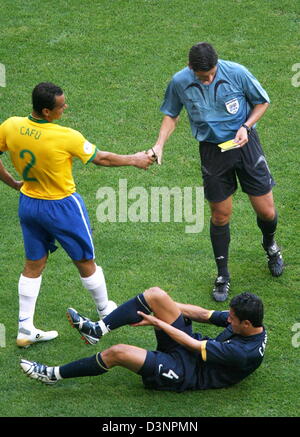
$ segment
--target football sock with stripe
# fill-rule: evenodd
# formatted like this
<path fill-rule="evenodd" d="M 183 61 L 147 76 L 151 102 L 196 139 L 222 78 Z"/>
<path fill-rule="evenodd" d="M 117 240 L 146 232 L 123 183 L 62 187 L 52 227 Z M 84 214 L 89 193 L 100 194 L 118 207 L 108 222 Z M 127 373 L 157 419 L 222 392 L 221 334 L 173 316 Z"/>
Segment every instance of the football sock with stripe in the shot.
<path fill-rule="evenodd" d="M 263 236 L 263 245 L 266 249 L 266 247 L 270 247 L 274 242 L 274 236 L 276 231 L 278 219 L 278 215 L 276 211 L 276 215 L 272 221 L 265 221 L 260 218 L 257 215 L 257 224 L 261 231 Z"/>
<path fill-rule="evenodd" d="M 85 358 L 77 360 L 67 364 L 54 368 L 55 374 L 60 380 L 59 376 L 62 378 L 71 378 L 89 376 L 96 376 L 108 372 L 108 369 L 102 359 L 100 351 L 97 354 L 90 357 Z"/>
<path fill-rule="evenodd" d="M 152 311 L 145 299 L 142 293 L 137 296 L 129 300 L 118 307 L 108 315 L 102 319 L 99 323 L 101 330 L 103 331 L 102 327 L 104 324 L 109 331 L 113 330 L 125 325 L 130 324 L 137 323 L 142 320 L 141 316 L 137 314 L 137 311 L 141 311 L 149 315 Z"/>
<path fill-rule="evenodd" d="M 218 276 L 222 276 L 227 278 L 231 277 L 228 270 L 228 258 L 230 239 L 230 230 L 229 223 L 225 225 L 221 226 L 217 226 L 213 224 L 212 219 L 210 222 L 210 236 L 213 250 L 218 272 Z"/>

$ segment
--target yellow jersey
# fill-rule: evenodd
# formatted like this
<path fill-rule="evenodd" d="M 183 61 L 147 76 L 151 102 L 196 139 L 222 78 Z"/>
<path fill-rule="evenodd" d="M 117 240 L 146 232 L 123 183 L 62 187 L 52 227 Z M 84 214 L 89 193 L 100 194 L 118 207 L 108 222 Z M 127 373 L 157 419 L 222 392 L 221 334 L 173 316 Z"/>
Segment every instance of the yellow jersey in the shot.
<path fill-rule="evenodd" d="M 8 119 L 0 125 L 0 152 L 8 151 L 13 164 L 16 170 L 24 181 L 21 192 L 30 197 L 41 199 L 51 199 L 49 200 L 61 199 L 70 195 L 77 190 L 72 173 L 72 161 L 74 157 L 78 158 L 85 164 L 93 160 L 97 152 L 96 146 L 87 141 L 81 133 L 75 130 L 42 120 L 35 119 L 31 116 L 26 117 L 12 117 Z"/>

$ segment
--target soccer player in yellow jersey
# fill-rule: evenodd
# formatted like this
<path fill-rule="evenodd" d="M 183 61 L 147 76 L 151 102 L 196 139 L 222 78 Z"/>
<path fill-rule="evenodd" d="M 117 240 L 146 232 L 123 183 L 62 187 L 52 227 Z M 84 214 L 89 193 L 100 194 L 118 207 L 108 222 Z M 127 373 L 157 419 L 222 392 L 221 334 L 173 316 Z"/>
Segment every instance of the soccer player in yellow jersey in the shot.
<path fill-rule="evenodd" d="M 72 173 L 72 158 L 79 158 L 84 165 L 90 162 L 100 166 L 133 166 L 145 170 L 156 160 L 152 153 L 141 152 L 131 155 L 121 155 L 98 150 L 96 146 L 87 141 L 80 132 L 54 123 L 52 121 L 60 119 L 67 106 L 63 90 L 52 83 L 39 83 L 32 92 L 33 112 L 27 117 L 11 117 L 0 125 L 0 153 L 8 151 L 12 162 L 18 174 L 22 176 L 23 181 L 16 181 L 5 169 L 0 160 L 0 179 L 15 189 L 20 189 L 19 216 L 23 235 L 26 258 L 24 268 L 19 280 L 19 326 L 16 344 L 21 347 L 27 347 L 36 342 L 50 340 L 57 337 L 58 333 L 54 331 L 46 332 L 35 328 L 33 320 L 37 298 L 41 287 L 42 273 L 47 261 L 48 255 L 56 249 L 55 240 L 59 242 L 77 267 L 83 286 L 92 294 L 99 316 L 103 317 L 115 309 L 116 304 L 108 299 L 105 278 L 101 267 L 95 263 L 95 254 L 88 214 L 83 201 L 76 189 Z"/>

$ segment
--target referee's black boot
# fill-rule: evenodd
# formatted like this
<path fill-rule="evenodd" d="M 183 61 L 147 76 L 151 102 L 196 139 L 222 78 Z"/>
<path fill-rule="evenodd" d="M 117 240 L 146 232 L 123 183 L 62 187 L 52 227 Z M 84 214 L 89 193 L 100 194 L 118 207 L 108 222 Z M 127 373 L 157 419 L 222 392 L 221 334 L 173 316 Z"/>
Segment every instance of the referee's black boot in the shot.
<path fill-rule="evenodd" d="M 276 242 L 274 241 L 272 245 L 268 247 L 266 247 L 262 244 L 263 247 L 267 255 L 268 261 L 268 266 L 272 276 L 276 277 L 280 276 L 283 272 L 284 268 L 284 264 L 280 249 Z"/>
<path fill-rule="evenodd" d="M 218 276 L 215 281 L 215 282 L 212 295 L 213 295 L 213 297 L 216 301 L 221 302 L 225 301 L 228 297 L 230 286 L 230 278 L 228 277 Z"/>

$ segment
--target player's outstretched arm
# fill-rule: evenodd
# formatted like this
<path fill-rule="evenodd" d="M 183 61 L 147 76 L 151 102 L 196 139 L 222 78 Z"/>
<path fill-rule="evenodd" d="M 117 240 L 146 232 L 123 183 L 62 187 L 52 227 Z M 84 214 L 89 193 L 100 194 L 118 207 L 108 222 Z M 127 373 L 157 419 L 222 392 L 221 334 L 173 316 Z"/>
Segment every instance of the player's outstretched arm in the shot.
<path fill-rule="evenodd" d="M 138 311 L 138 314 L 142 316 L 144 321 L 144 325 L 151 325 L 157 328 L 162 330 L 178 343 L 187 348 L 191 350 L 196 350 L 201 352 L 203 342 L 195 339 L 190 336 L 184 332 L 176 328 L 152 315 L 146 315 L 145 313 Z M 142 325 L 142 323 L 139 324 Z"/>
<path fill-rule="evenodd" d="M 209 322 L 210 317 L 212 313 L 212 310 L 208 310 L 203 308 L 199 306 L 188 304 L 184 304 L 176 302 L 176 304 L 180 310 L 183 315 L 194 321 L 202 323 L 206 323 Z"/>
<path fill-rule="evenodd" d="M 92 162 L 97 165 L 102 166 L 114 167 L 125 166 L 134 166 L 141 169 L 147 170 L 150 165 L 154 162 L 155 158 L 151 152 L 140 152 L 130 155 L 121 155 L 109 152 L 102 151 L 98 151 L 95 158 Z"/>
<path fill-rule="evenodd" d="M 19 191 L 23 184 L 23 181 L 16 181 L 13 177 L 5 168 L 1 160 L 0 161 L 0 180 L 12 188 L 18 191 Z"/>
<path fill-rule="evenodd" d="M 166 115 L 163 119 L 160 129 L 158 137 L 156 143 L 150 151 L 152 150 L 154 151 L 156 156 L 157 162 L 160 165 L 162 162 L 163 149 L 166 142 L 171 135 L 174 131 L 178 122 L 180 116 L 176 117 L 171 117 Z"/>

